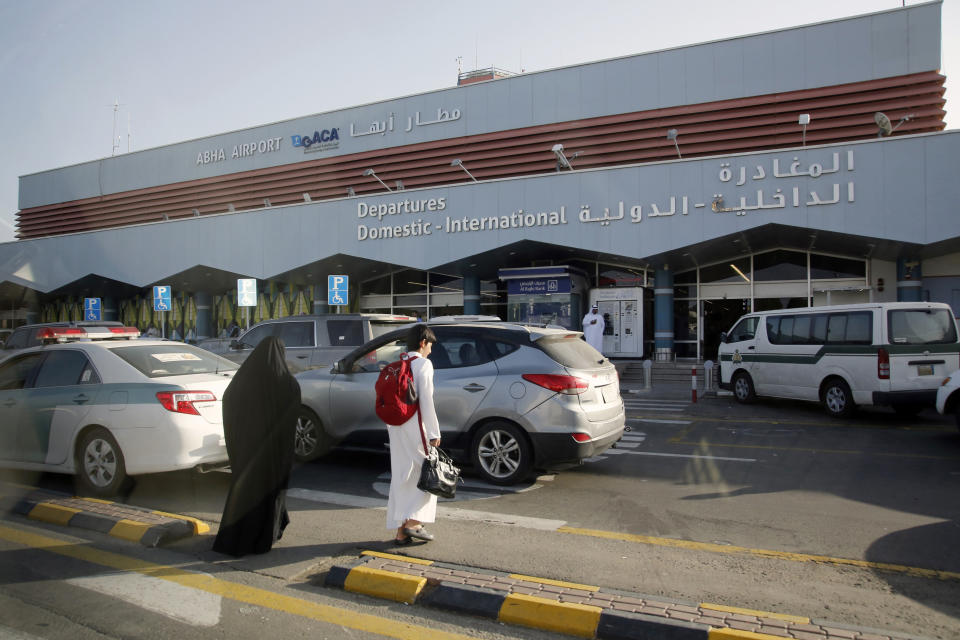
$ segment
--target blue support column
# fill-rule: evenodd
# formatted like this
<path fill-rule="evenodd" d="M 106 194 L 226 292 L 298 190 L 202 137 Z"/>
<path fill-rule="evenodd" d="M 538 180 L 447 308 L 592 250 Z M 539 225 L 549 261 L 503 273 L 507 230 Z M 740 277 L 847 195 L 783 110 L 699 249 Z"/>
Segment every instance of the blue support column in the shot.
<path fill-rule="evenodd" d="M 467 315 L 478 315 L 481 313 L 480 304 L 480 278 L 476 275 L 463 276 L 463 312 Z"/>
<path fill-rule="evenodd" d="M 194 301 L 197 309 L 196 324 L 196 338 L 198 341 L 212 337 L 214 333 L 214 327 L 212 309 L 212 294 L 199 291 L 194 293 Z"/>
<path fill-rule="evenodd" d="M 668 266 L 664 265 L 661 269 L 655 270 L 654 336 L 654 360 L 672 360 L 674 351 L 674 333 L 673 300 L 674 295 L 673 276 Z"/>
<path fill-rule="evenodd" d="M 118 312 L 116 300 L 113 298 L 102 298 L 101 303 L 101 319 L 104 321 L 114 321 L 118 320 Z"/>
<path fill-rule="evenodd" d="M 919 259 L 911 258 L 897 258 L 897 301 L 912 302 L 921 301 L 922 295 L 922 280 L 921 263 Z"/>
<path fill-rule="evenodd" d="M 327 288 L 323 285 L 313 285 L 313 314 L 322 314 L 331 313 L 327 302 Z"/>

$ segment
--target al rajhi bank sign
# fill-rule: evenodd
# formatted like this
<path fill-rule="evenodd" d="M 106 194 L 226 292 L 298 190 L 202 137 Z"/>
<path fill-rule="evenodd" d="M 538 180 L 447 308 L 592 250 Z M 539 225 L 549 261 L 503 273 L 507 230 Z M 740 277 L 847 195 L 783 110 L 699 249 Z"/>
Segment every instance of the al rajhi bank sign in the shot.
<path fill-rule="evenodd" d="M 576 225 L 605 228 L 665 223 L 659 219 L 697 215 L 765 215 L 772 221 L 788 221 L 791 211 L 855 203 L 854 152 L 824 150 L 824 160 L 804 166 L 796 156 L 781 165 L 780 158 L 769 156 L 756 163 L 756 158 L 741 166 L 733 166 L 731 162 L 720 162 L 717 176 L 717 191 L 708 197 L 677 193 L 660 196 L 658 201 L 609 201 L 571 206 L 569 213 L 566 205 L 544 211 L 513 210 L 499 215 L 450 216 L 446 214 L 447 198 L 409 199 L 375 204 L 362 201 L 357 202 L 357 241 L 383 241 L 445 233 L 449 234 Z"/>

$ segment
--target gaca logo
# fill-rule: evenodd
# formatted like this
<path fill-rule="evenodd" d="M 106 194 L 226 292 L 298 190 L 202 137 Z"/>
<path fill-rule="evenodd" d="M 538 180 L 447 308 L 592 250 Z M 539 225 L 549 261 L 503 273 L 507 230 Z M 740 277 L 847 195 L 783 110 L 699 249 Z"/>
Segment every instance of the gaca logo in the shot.
<path fill-rule="evenodd" d="M 338 128 L 333 128 L 320 131 L 315 131 L 312 135 L 291 135 L 293 147 L 302 147 L 306 151 L 326 150 L 338 147 L 339 143 L 339 135 Z"/>

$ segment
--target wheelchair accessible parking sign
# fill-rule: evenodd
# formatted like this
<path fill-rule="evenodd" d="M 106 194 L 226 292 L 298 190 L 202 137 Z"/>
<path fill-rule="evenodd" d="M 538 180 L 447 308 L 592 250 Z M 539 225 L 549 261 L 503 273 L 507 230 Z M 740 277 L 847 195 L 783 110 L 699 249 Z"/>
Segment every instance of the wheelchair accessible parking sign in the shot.
<path fill-rule="evenodd" d="M 328 306 L 346 306 L 348 297 L 348 275 L 328 275 Z"/>

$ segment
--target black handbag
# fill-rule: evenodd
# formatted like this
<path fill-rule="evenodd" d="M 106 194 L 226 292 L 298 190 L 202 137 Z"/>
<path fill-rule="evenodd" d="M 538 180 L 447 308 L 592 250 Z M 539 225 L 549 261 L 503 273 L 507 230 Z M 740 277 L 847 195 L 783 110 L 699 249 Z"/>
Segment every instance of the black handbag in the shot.
<path fill-rule="evenodd" d="M 460 478 L 460 470 L 449 456 L 438 447 L 431 447 L 427 444 L 418 407 L 418 419 L 422 440 L 427 457 L 422 462 L 420 475 L 417 485 L 418 489 L 448 499 L 455 498 L 457 483 Z"/>

